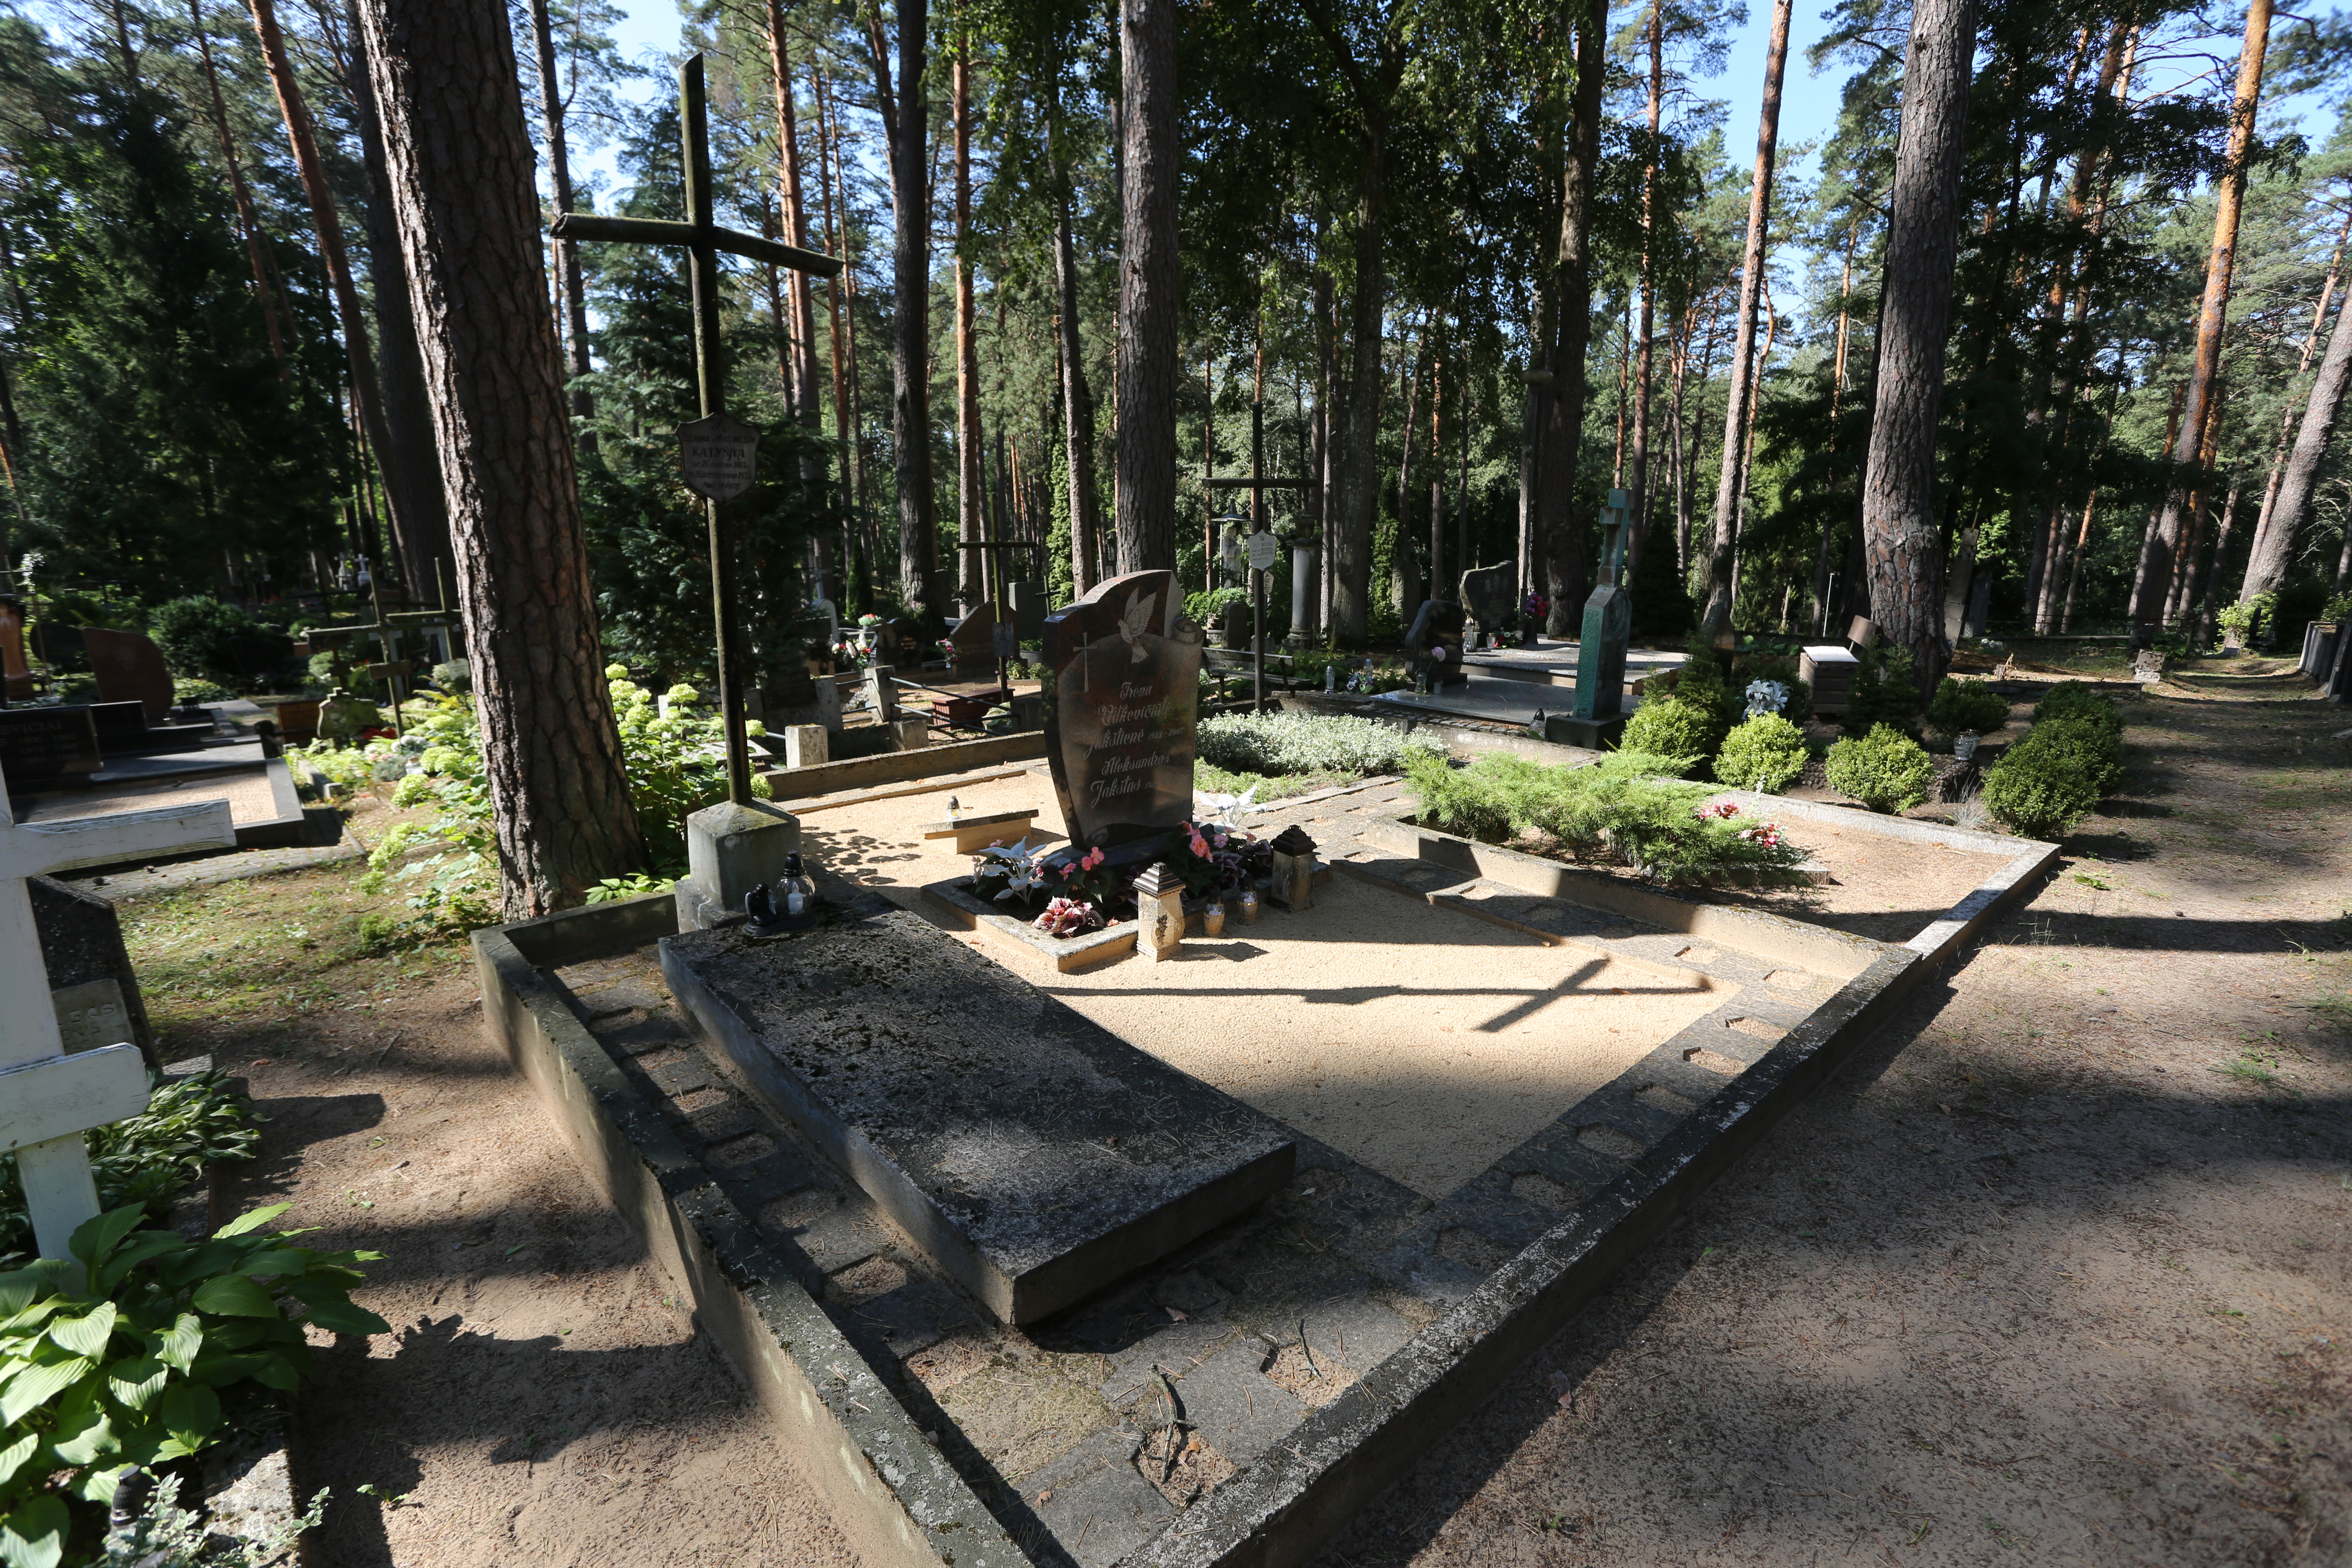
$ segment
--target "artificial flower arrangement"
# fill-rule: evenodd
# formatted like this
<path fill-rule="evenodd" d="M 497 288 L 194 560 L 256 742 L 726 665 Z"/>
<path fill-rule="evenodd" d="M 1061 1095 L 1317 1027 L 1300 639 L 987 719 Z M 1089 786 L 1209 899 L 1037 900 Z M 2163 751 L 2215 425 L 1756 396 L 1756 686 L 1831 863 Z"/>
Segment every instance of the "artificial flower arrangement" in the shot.
<path fill-rule="evenodd" d="M 1737 837 L 1769 847 L 1778 847 L 1783 841 L 1777 823 L 1768 821 L 1745 826 L 1737 830 Z M 1699 806 L 1695 811 L 1695 815 L 1702 819 L 1719 819 L 1727 821 L 1741 814 L 1741 809 L 1737 803 L 1726 801 Z"/>
<path fill-rule="evenodd" d="M 1134 917 L 1133 880 L 1152 862 L 1162 863 L 1181 881 L 1186 898 L 1229 895 L 1253 888 L 1271 872 L 1272 847 L 1229 822 L 1213 819 L 1181 823 L 1169 834 L 1154 855 L 1113 866 L 1102 848 L 1067 846 L 1050 850 L 1032 848 L 1027 840 L 990 845 L 973 857 L 972 887 L 981 897 L 1026 913 L 1035 910 L 1033 925 L 1057 938 L 1080 935 Z"/>

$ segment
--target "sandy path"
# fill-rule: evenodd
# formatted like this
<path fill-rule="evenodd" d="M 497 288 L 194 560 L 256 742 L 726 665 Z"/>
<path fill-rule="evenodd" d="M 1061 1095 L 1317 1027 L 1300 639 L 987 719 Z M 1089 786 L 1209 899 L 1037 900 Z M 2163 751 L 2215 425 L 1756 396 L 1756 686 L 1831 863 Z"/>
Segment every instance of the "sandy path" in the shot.
<path fill-rule="evenodd" d="M 2345 710 L 2298 700 L 2300 683 L 2190 683 L 2129 707 L 2130 795 L 2070 841 L 2071 858 L 2032 904 L 1916 996 L 1850 1067 L 1714 1187 L 1525 1371 L 1340 1536 L 1321 1564 L 2335 1564 L 2352 1552 L 2352 1037 L 2309 1005 L 2352 992 L 2352 744 L 2327 741 Z"/>

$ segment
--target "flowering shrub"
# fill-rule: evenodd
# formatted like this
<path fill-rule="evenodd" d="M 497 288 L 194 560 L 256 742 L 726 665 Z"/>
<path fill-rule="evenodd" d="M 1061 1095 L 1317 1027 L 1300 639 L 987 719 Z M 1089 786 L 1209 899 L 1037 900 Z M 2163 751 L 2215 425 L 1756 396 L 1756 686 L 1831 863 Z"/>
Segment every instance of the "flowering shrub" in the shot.
<path fill-rule="evenodd" d="M 392 803 L 405 807 L 438 803 L 442 815 L 427 826 L 403 822 L 391 829 L 372 851 L 362 890 L 378 894 L 394 876 L 415 889 L 406 901 L 424 925 L 469 929 L 495 919 L 498 897 L 494 825 L 483 769 L 476 700 L 469 695 L 449 694 L 409 705 L 409 734 L 396 741 L 373 741 L 357 754 L 374 778 L 396 780 Z M 625 667 L 616 664 L 605 671 L 638 825 L 657 877 L 684 874 L 684 818 L 693 811 L 725 796 L 724 727 L 716 715 L 698 712 L 702 699 L 691 686 L 671 687 L 666 716 L 651 692 L 628 679 Z M 437 841 L 441 852 L 411 860 L 415 846 Z M 763 797 L 772 793 L 755 774 L 753 793 Z M 765 733 L 756 721 L 746 726 L 751 735 Z"/>

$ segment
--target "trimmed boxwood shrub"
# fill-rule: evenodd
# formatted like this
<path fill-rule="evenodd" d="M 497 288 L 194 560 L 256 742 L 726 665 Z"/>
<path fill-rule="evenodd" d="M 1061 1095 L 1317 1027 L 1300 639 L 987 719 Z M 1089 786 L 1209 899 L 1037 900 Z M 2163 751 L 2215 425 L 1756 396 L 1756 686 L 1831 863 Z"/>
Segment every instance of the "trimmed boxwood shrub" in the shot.
<path fill-rule="evenodd" d="M 1623 752 L 1651 753 L 1673 760 L 1675 773 L 1687 777 L 1706 762 L 1722 742 L 1726 728 L 1714 706 L 1676 697 L 1644 701 L 1628 722 L 1619 745 Z"/>
<path fill-rule="evenodd" d="M 1863 802 L 1875 812 L 1896 812 L 1922 803 L 1935 773 L 1934 763 L 1918 742 L 1889 724 L 1878 724 L 1864 735 L 1842 739 L 1831 747 L 1826 761 L 1826 776 L 1831 787 Z"/>
<path fill-rule="evenodd" d="M 1788 788 L 1802 773 L 1810 755 L 1802 731 L 1790 721 L 1777 714 L 1764 714 L 1734 727 L 1726 738 L 1713 765 L 1717 781 L 1732 787 L 1778 794 Z"/>
<path fill-rule="evenodd" d="M 2121 717 L 2110 700 L 2079 683 L 2066 682 L 2053 689 L 2036 708 L 2033 728 L 1987 772 L 1982 798 L 1989 812 L 2001 824 L 2022 836 L 2051 839 L 2061 837 L 2122 784 Z"/>
<path fill-rule="evenodd" d="M 1929 728 L 1947 738 L 1968 731 L 1979 734 L 2000 728 L 2008 720 L 2011 705 L 2007 698 L 1985 682 L 1947 676 L 1941 680 L 1926 713 Z"/>
<path fill-rule="evenodd" d="M 1908 650 L 1885 644 L 1864 654 L 1857 668 L 1848 704 L 1840 720 L 1848 736 L 1864 736 L 1882 724 L 1916 739 L 1921 705 Z"/>

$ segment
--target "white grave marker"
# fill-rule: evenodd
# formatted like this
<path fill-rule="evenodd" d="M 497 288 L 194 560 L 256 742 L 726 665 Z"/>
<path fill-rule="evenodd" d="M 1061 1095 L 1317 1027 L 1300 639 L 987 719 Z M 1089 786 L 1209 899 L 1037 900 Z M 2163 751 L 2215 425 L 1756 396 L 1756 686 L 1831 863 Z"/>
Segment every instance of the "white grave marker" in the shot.
<path fill-rule="evenodd" d="M 148 1102 L 147 1071 L 137 1047 L 124 1042 L 67 1055 L 55 1013 L 26 880 L 35 875 L 211 847 L 235 847 L 229 803 L 219 799 L 145 812 L 17 825 L 6 807 L 5 776 L 0 776 L 0 996 L 12 999 L 0 1016 L 0 1151 L 16 1156 L 40 1256 L 64 1258 L 72 1231 L 100 1212 L 82 1133 L 138 1113 Z"/>

